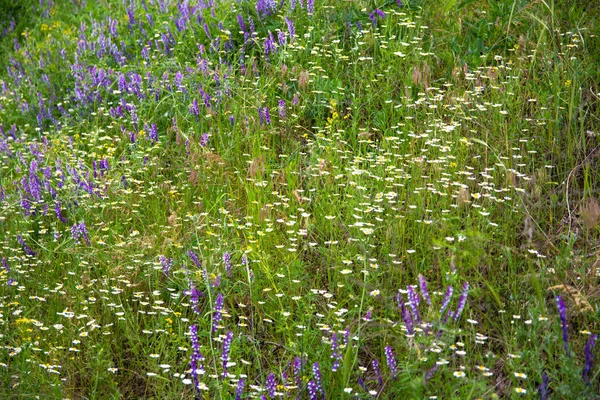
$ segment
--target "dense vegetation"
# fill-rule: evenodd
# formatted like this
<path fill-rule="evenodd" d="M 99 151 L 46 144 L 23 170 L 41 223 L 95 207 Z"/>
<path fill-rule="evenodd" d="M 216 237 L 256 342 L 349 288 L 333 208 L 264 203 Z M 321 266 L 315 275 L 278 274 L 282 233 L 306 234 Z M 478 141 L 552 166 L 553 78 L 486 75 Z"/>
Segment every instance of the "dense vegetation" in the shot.
<path fill-rule="evenodd" d="M 599 398 L 599 369 L 594 363 L 594 346 L 599 332 L 600 230 L 599 179 L 600 11 L 589 1 L 516 0 L 423 2 L 418 1 L 222 0 L 0 1 L 0 325 L 0 398 L 86 399 L 273 398 Z"/>

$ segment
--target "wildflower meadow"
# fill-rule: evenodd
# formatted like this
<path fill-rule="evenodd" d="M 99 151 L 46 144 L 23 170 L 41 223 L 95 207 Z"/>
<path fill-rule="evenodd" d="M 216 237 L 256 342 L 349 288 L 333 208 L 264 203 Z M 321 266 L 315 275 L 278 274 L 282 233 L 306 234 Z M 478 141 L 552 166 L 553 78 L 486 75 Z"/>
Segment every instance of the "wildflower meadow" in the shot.
<path fill-rule="evenodd" d="M 600 4 L 595 0 L 405 0 L 0 0 L 0 399 L 600 399 L 600 370 L 596 358 L 600 319 Z"/>

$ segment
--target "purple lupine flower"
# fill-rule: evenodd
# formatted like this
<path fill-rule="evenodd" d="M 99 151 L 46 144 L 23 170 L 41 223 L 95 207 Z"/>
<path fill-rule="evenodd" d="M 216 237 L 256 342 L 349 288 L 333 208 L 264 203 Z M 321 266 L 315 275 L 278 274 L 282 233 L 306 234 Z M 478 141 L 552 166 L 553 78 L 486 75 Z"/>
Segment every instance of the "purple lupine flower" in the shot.
<path fill-rule="evenodd" d="M 415 290 L 413 286 L 409 286 L 407 287 L 408 291 L 408 301 L 412 314 L 413 319 L 420 325 L 421 323 L 420 317 L 418 309 L 419 303 L 419 297 Z"/>
<path fill-rule="evenodd" d="M 332 372 L 336 372 L 340 366 L 341 365 L 342 355 L 339 345 L 339 341 L 336 333 L 333 333 L 332 337 L 331 350 L 331 358 L 333 359 Z"/>
<path fill-rule="evenodd" d="M 294 42 L 295 34 L 295 28 L 292 20 L 287 17 L 286 16 L 285 20 L 288 30 L 288 34 L 290 38 L 290 43 L 292 43 Z"/>
<path fill-rule="evenodd" d="M 452 286 L 448 286 L 445 293 L 440 311 L 439 310 L 440 315 L 443 315 L 445 310 L 446 310 L 450 303 L 452 296 L 453 292 L 453 288 Z"/>
<path fill-rule="evenodd" d="M 315 379 L 316 387 L 318 391 L 324 397 L 322 398 L 326 398 L 322 379 L 322 376 L 318 362 L 315 362 L 312 367 L 313 375 Z"/>
<path fill-rule="evenodd" d="M 204 133 L 201 137 L 200 141 L 200 145 L 203 147 L 207 147 L 209 140 L 209 135 L 208 133 Z"/>
<path fill-rule="evenodd" d="M 598 335 L 592 334 L 589 339 L 584 348 L 585 363 L 583 373 L 583 378 L 585 382 L 589 387 L 590 381 L 589 374 L 593 366 L 593 362 L 594 358 L 593 349 L 596 343 Z"/>
<path fill-rule="evenodd" d="M 164 274 L 168 277 L 169 272 L 171 267 L 172 267 L 173 260 L 172 258 L 168 258 L 164 255 L 161 255 L 160 258 L 160 263 L 162 267 Z"/>
<path fill-rule="evenodd" d="M 560 319 L 561 321 L 562 335 L 564 346 L 565 353 L 569 356 L 568 341 L 568 327 L 567 322 L 566 307 L 562 298 L 561 295 L 557 295 L 556 298 L 557 307 L 559 312 Z"/>
<path fill-rule="evenodd" d="M 188 254 L 189 256 L 196 266 L 196 267 L 201 268 L 201 264 L 197 256 L 192 250 L 188 250 Z"/>
<path fill-rule="evenodd" d="M 427 283 L 423 275 L 419 275 L 419 281 L 421 293 L 423 298 L 428 305 L 431 306 L 431 299 L 428 291 L 427 284 Z"/>
<path fill-rule="evenodd" d="M 401 315 L 408 333 L 411 336 L 414 332 L 414 327 L 413 320 L 410 313 L 406 307 L 404 300 L 400 292 L 399 291 L 397 297 L 399 305 L 401 308 Z"/>
<path fill-rule="evenodd" d="M 280 99 L 278 103 L 278 109 L 280 117 L 284 120 L 286 119 L 286 104 L 284 100 L 282 99 Z"/>
<path fill-rule="evenodd" d="M 463 311 L 466 304 L 469 288 L 469 283 L 465 282 L 463 285 L 461 296 L 460 296 L 456 312 L 454 312 L 453 317 L 455 321 L 457 321 Z"/>
<path fill-rule="evenodd" d="M 266 389 L 268 393 L 270 398 L 274 398 L 276 395 L 276 387 L 277 385 L 276 378 L 275 374 L 271 373 L 269 373 L 269 374 L 266 381 Z"/>
<path fill-rule="evenodd" d="M 395 381 L 397 374 L 397 365 L 395 357 L 391 346 L 386 346 L 385 350 L 386 360 L 388 366 L 391 372 L 392 372 L 393 378 Z"/>
<path fill-rule="evenodd" d="M 379 384 L 381 389 L 383 386 L 383 381 L 379 364 L 377 360 L 375 359 L 373 359 L 372 364 L 373 369 L 375 373 Z"/>
<path fill-rule="evenodd" d="M 231 344 L 233 340 L 233 332 L 229 331 L 231 332 L 227 332 L 226 336 L 223 343 L 222 361 L 223 369 L 223 377 L 226 378 L 227 376 L 227 365 L 229 360 L 229 356 Z"/>
<path fill-rule="evenodd" d="M 226 271 L 229 277 L 231 277 L 232 273 L 231 256 L 229 252 L 225 252 L 223 255 L 223 260 Z"/>
<path fill-rule="evenodd" d="M 244 392 L 244 388 L 245 382 L 243 378 L 240 378 L 237 385 L 236 391 L 236 395 L 235 400 L 241 400 Z"/>
<path fill-rule="evenodd" d="M 198 375 L 204 373 L 203 357 L 200 351 L 200 345 L 198 337 L 198 328 L 195 324 L 190 327 L 190 334 L 193 352 L 190 360 L 191 374 L 195 386 L 198 391 L 200 387 L 198 379 Z"/>
<path fill-rule="evenodd" d="M 317 394 L 318 388 L 317 390 L 317 385 L 314 380 L 310 380 L 307 385 L 308 390 L 309 394 L 309 399 L 312 400 L 316 400 L 318 399 Z"/>
<path fill-rule="evenodd" d="M 224 302 L 223 294 L 219 293 L 215 301 L 214 310 L 214 314 L 212 324 L 212 332 L 215 333 L 217 329 L 218 325 L 222 318 L 222 313 Z"/>

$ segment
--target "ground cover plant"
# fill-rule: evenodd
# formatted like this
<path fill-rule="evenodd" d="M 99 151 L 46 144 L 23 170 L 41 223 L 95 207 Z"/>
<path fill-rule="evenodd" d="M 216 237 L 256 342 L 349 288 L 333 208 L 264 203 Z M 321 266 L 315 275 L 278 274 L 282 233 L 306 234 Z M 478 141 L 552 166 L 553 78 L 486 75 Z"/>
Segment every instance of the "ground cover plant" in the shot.
<path fill-rule="evenodd" d="M 0 2 L 0 398 L 84 399 L 133 398 L 265 399 L 510 398 L 599 398 L 599 369 L 593 361 L 599 325 L 600 238 L 599 171 L 599 10 L 590 3 L 518 0 L 423 2 L 416 1 L 222 0 L 38 1 Z"/>

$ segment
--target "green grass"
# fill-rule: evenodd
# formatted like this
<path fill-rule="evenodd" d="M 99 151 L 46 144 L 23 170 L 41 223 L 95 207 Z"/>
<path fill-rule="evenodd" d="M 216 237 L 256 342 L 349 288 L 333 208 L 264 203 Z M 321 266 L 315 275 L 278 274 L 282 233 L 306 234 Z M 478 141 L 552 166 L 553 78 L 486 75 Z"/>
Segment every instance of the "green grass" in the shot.
<path fill-rule="evenodd" d="M 586 342 L 600 331 L 598 305 L 600 209 L 598 202 L 599 13 L 585 2 L 469 1 L 385 3 L 336 1 L 315 3 L 314 15 L 287 2 L 267 15 L 260 15 L 255 3 L 222 1 L 185 12 L 185 5 L 174 2 L 130 6 L 121 2 L 35 2 L 21 9 L 2 4 L 0 72 L 0 226 L 4 267 L 0 273 L 0 395 L 4 398 L 223 398 L 235 398 L 239 381 L 245 383 L 242 398 L 273 398 L 268 387 L 275 381 L 276 397 L 311 398 L 310 387 L 320 381 L 313 365 L 318 362 L 323 388 L 318 398 L 536 398 L 544 374 L 548 375 L 548 398 L 597 398 L 599 390 L 598 369 L 583 355 Z M 202 369 L 195 389 L 191 326 L 196 325 Z M 564 346 L 556 295 L 566 302 L 568 353 Z M 470 285 L 464 311 L 454 316 L 464 287 Z M 255 31 L 244 34 L 237 17 L 254 22 Z M 224 342 L 231 331 L 228 367 L 222 361 Z M 267 38 L 286 39 L 266 55 Z M 455 290 L 448 307 L 440 312 L 447 287 Z M 421 275 L 427 282 L 432 304 L 419 286 Z M 398 369 L 394 370 L 385 358 L 390 348 Z M 87 237 L 73 232 L 85 222 Z M 173 261 L 167 274 L 160 256 Z M 409 300 L 412 284 L 420 304 Z M 286 17 L 296 26 L 291 39 Z M 154 123 L 159 140 L 151 139 Z"/>

